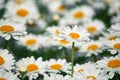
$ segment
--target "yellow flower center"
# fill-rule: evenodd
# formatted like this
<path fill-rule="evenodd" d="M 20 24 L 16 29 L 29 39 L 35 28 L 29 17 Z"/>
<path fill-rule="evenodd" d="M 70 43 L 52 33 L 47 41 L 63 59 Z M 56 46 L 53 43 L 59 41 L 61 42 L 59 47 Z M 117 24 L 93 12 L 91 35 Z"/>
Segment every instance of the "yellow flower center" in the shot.
<path fill-rule="evenodd" d="M 95 76 L 87 76 L 87 80 L 97 80 Z"/>
<path fill-rule="evenodd" d="M 65 6 L 64 5 L 60 5 L 58 8 L 58 11 L 64 11 L 65 10 Z"/>
<path fill-rule="evenodd" d="M 59 43 L 65 45 L 69 44 L 69 41 L 63 40 L 58 41 L 61 42 Z"/>
<path fill-rule="evenodd" d="M 60 34 L 60 31 L 57 29 L 55 32 L 57 35 Z"/>
<path fill-rule="evenodd" d="M 120 50 L 120 43 L 116 43 L 115 45 L 114 43 L 114 48 Z"/>
<path fill-rule="evenodd" d="M 51 69 L 56 70 L 60 70 L 62 67 L 62 65 L 58 64 L 54 64 L 50 66 Z"/>
<path fill-rule="evenodd" d="M 5 63 L 4 58 L 0 56 L 0 65 L 3 65 Z"/>
<path fill-rule="evenodd" d="M 28 15 L 30 13 L 25 9 L 20 9 L 15 13 L 19 16 L 24 17 Z"/>
<path fill-rule="evenodd" d="M 88 46 L 87 49 L 87 50 L 91 50 L 94 51 L 98 49 L 99 47 L 99 46 L 95 44 L 92 44 Z"/>
<path fill-rule="evenodd" d="M 120 66 L 120 60 L 115 59 L 110 61 L 109 61 L 107 65 L 109 66 L 107 67 L 114 68 L 119 68 Z"/>
<path fill-rule="evenodd" d="M 109 38 L 108 36 L 108 40 L 114 40 L 118 37 L 114 36 L 110 36 Z"/>
<path fill-rule="evenodd" d="M 38 70 L 38 66 L 34 64 L 29 64 L 27 67 L 27 71 L 30 72 Z"/>
<path fill-rule="evenodd" d="M 4 25 L 0 27 L 0 31 L 6 32 L 10 32 L 14 31 L 14 28 L 12 26 L 8 25 Z"/>
<path fill-rule="evenodd" d="M 37 41 L 34 39 L 28 39 L 26 42 L 27 45 L 32 45 L 36 44 Z"/>
<path fill-rule="evenodd" d="M 23 0 L 15 0 L 16 4 L 20 5 L 21 4 L 23 3 Z"/>
<path fill-rule="evenodd" d="M 84 17 L 84 13 L 82 11 L 78 11 L 73 14 L 74 18 L 79 19 L 80 19 Z"/>
<path fill-rule="evenodd" d="M 87 31 L 91 33 L 97 31 L 96 27 L 92 26 L 88 26 L 90 27 L 87 27 Z"/>
<path fill-rule="evenodd" d="M 118 11 L 120 11 L 120 5 L 117 7 Z"/>
<path fill-rule="evenodd" d="M 78 72 L 84 72 L 84 69 L 79 69 Z"/>
<path fill-rule="evenodd" d="M 68 35 L 73 39 L 77 39 L 80 38 L 80 35 L 77 33 L 73 32 Z"/>
<path fill-rule="evenodd" d="M 79 47 L 75 47 L 74 49 L 75 51 L 79 51 L 80 48 Z"/>
<path fill-rule="evenodd" d="M 0 80 L 7 80 L 4 78 L 0 78 Z"/>

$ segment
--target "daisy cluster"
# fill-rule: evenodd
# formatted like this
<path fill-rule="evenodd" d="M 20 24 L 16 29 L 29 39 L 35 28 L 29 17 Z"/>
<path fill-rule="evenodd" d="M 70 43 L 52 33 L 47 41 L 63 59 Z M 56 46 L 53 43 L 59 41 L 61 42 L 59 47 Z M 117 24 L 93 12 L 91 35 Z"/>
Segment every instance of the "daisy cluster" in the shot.
<path fill-rule="evenodd" d="M 120 78 L 120 0 L 0 0 L 0 80 L 119 80 Z M 71 59 L 71 55 L 73 57 L 71 50 L 71 47 L 74 52 L 74 63 Z M 71 74 L 72 70 L 74 72 Z"/>

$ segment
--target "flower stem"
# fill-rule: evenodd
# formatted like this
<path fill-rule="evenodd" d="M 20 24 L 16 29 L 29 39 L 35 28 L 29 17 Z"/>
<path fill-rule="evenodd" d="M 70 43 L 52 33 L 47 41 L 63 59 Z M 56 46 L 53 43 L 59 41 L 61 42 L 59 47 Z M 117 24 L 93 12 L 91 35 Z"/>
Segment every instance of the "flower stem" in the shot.
<path fill-rule="evenodd" d="M 115 76 L 116 80 L 119 80 L 118 75 L 116 72 Z"/>
<path fill-rule="evenodd" d="M 71 55 L 72 65 L 71 75 L 73 78 L 74 68 L 74 44 L 76 43 L 72 42 L 72 57 Z"/>
<path fill-rule="evenodd" d="M 6 48 L 9 52 L 10 50 L 10 45 L 9 40 L 6 40 Z"/>

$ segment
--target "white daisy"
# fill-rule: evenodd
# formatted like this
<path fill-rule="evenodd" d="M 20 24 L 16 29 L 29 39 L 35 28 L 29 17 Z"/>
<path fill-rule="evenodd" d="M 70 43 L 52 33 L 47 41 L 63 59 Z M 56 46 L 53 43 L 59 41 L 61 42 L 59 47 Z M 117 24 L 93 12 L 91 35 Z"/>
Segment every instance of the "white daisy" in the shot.
<path fill-rule="evenodd" d="M 50 12 L 55 13 L 64 13 L 66 10 L 66 6 L 62 3 L 60 1 L 56 1 L 48 5 L 48 8 Z"/>
<path fill-rule="evenodd" d="M 69 12 L 67 12 L 66 11 L 65 16 L 73 18 L 73 20 L 75 20 L 79 22 L 82 21 L 86 21 L 92 18 L 94 15 L 95 14 L 93 9 L 89 6 L 83 5 L 84 6 L 77 7 L 73 9 Z"/>
<path fill-rule="evenodd" d="M 42 38 L 45 38 L 39 35 L 27 34 L 29 35 L 25 35 L 25 36 L 19 38 L 18 43 L 18 44 L 26 47 L 30 50 L 33 51 L 37 50 L 42 47 L 43 42 L 44 44 L 44 39 Z"/>
<path fill-rule="evenodd" d="M 79 73 L 75 73 L 73 76 L 74 80 L 80 80 L 78 79 L 85 80 L 107 80 L 107 77 L 102 75 L 101 72 L 101 70 L 100 69 L 96 69 L 96 68 L 95 64 L 92 64 L 92 63 L 88 65 L 84 68 L 84 71 L 82 71 Z"/>
<path fill-rule="evenodd" d="M 44 75 L 44 80 L 72 80 L 70 76 L 68 75 L 64 76 L 59 74 L 50 74 L 50 76 L 46 75 Z"/>
<path fill-rule="evenodd" d="M 113 33 L 120 37 L 119 33 L 120 35 L 120 26 L 119 28 L 120 23 L 117 23 L 112 25 L 111 26 L 108 30 L 112 33 Z"/>
<path fill-rule="evenodd" d="M 91 21 L 91 20 L 86 23 L 84 23 L 84 26 L 86 29 L 92 36 L 101 34 L 103 31 L 104 29 L 105 31 L 105 26 L 103 22 L 99 20 L 95 20 Z"/>
<path fill-rule="evenodd" d="M 66 17 L 61 18 L 58 23 L 60 26 L 70 26 L 78 24 L 78 21 L 71 19 L 73 18 L 68 17 L 64 16 Z"/>
<path fill-rule="evenodd" d="M 88 38 L 90 35 L 84 28 L 80 27 L 79 27 L 76 25 L 71 28 L 69 26 L 65 27 L 63 29 L 62 28 L 60 32 L 61 32 L 60 36 L 64 39 L 68 41 L 75 42 L 79 42 L 81 45 L 81 42 L 87 41 L 90 39 Z"/>
<path fill-rule="evenodd" d="M 110 80 L 111 77 L 112 79 L 115 74 L 116 73 L 120 74 L 120 55 L 116 55 L 115 57 L 106 58 L 106 57 L 103 59 L 97 62 L 98 66 L 98 68 L 102 69 L 102 71 L 103 69 L 102 74 L 107 75 Z"/>
<path fill-rule="evenodd" d="M 97 55 L 99 54 L 97 53 L 101 53 L 104 48 L 103 43 L 100 41 L 94 41 L 92 40 L 86 43 L 81 46 L 81 52 L 86 52 L 86 56 L 92 56 L 92 54 Z"/>
<path fill-rule="evenodd" d="M 45 62 L 43 62 L 41 57 L 39 57 L 36 61 L 35 58 L 33 56 L 31 57 L 23 58 L 16 63 L 17 69 L 20 73 L 25 72 L 26 76 L 30 77 L 29 78 L 29 80 L 36 79 L 38 76 L 38 74 L 43 74 L 45 71 L 45 64 L 46 66 Z"/>
<path fill-rule="evenodd" d="M 104 41 L 104 42 L 109 40 L 112 41 L 110 40 L 114 40 L 118 38 L 119 38 L 118 35 L 115 34 L 111 32 L 106 33 L 108 32 L 104 33 L 101 34 L 104 36 L 99 39 L 103 41 Z"/>
<path fill-rule="evenodd" d="M 21 80 L 19 79 L 18 79 L 17 75 L 12 73 L 13 72 L 7 72 L 4 70 L 0 70 L 0 80 Z"/>
<path fill-rule="evenodd" d="M 27 20 L 31 20 L 31 19 L 35 20 L 39 18 L 40 15 L 38 11 L 36 6 L 34 5 L 30 5 L 26 3 L 27 4 L 24 4 L 19 6 L 13 7 L 15 6 L 9 6 L 11 7 L 7 9 L 5 15 L 4 16 L 5 18 L 9 18 L 14 21 L 17 21 L 26 23 Z M 13 10 L 13 8 L 14 8 L 14 9 Z"/>
<path fill-rule="evenodd" d="M 120 11 L 120 0 L 114 0 L 116 1 L 112 0 L 111 1 L 111 2 L 109 6 L 110 6 L 109 10 L 109 14 L 118 13 L 119 15 Z"/>
<path fill-rule="evenodd" d="M 117 39 L 110 41 L 106 41 L 105 44 L 107 46 L 107 50 L 111 52 L 111 54 L 116 54 L 117 52 L 120 53 L 120 39 L 118 37 Z"/>
<path fill-rule="evenodd" d="M 8 50 L 4 49 L 5 50 L 0 49 L 0 69 L 2 69 L 10 71 L 12 69 L 14 69 L 14 61 L 15 63 L 14 57 L 10 54 Z"/>
<path fill-rule="evenodd" d="M 4 37 L 7 41 L 8 40 L 12 37 L 11 36 L 15 39 L 16 39 L 20 38 L 18 37 L 24 35 L 27 33 L 26 30 L 25 25 L 21 23 L 18 23 L 12 22 L 9 20 L 1 20 L 0 23 L 0 36 Z"/>
<path fill-rule="evenodd" d="M 68 69 L 70 69 L 70 63 L 67 63 L 65 59 L 59 59 L 57 60 L 53 59 L 49 59 L 51 60 L 47 61 L 47 68 L 48 70 L 46 71 L 51 72 L 55 72 L 56 73 L 61 71 L 68 72 Z"/>
<path fill-rule="evenodd" d="M 61 27 L 55 26 L 51 27 L 49 27 L 46 29 L 47 31 L 48 32 L 52 35 L 59 35 L 60 33 L 60 31 Z"/>

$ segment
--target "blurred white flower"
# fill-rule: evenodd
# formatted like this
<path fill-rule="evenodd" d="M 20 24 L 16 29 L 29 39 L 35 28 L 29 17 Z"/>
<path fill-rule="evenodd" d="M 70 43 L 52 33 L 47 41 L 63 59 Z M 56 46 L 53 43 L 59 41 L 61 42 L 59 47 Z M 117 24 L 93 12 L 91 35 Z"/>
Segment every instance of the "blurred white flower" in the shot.
<path fill-rule="evenodd" d="M 40 35 L 29 34 L 21 37 L 20 37 L 17 43 L 20 45 L 27 47 L 29 50 L 34 51 L 38 50 L 40 48 L 44 46 L 41 44 L 45 43 L 44 38 L 44 37 Z"/>
<path fill-rule="evenodd" d="M 4 49 L 5 50 L 0 49 L 0 69 L 2 69 L 10 71 L 10 70 L 15 68 L 14 65 L 15 61 L 13 55 L 11 53 L 10 54 L 8 50 Z"/>
<path fill-rule="evenodd" d="M 11 72 L 6 72 L 8 71 L 2 70 L 0 68 L 0 80 L 20 80 L 17 76 L 17 75 Z"/>
<path fill-rule="evenodd" d="M 17 39 L 21 36 L 26 34 L 27 32 L 26 33 L 26 28 L 24 24 L 20 23 L 11 22 L 10 20 L 1 20 L 0 23 L 0 36 L 6 39 L 7 40 L 8 40 L 12 37 L 15 39 Z"/>

